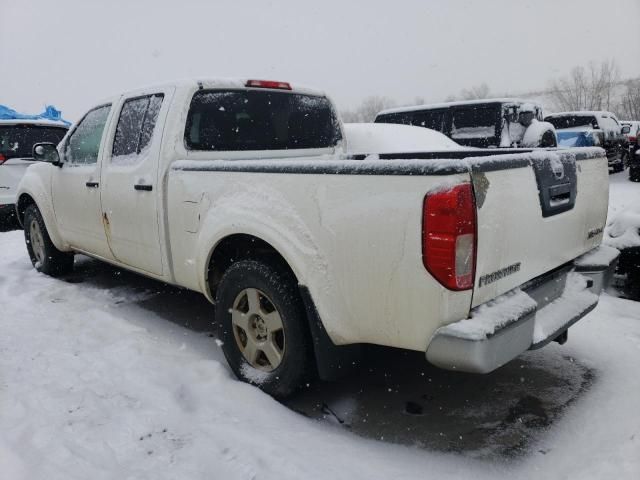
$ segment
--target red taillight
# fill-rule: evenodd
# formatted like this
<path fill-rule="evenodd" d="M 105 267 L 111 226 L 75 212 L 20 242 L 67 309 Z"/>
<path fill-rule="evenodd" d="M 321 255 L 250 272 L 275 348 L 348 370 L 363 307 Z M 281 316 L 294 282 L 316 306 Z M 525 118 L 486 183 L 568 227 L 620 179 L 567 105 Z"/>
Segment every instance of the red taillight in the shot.
<path fill-rule="evenodd" d="M 2 165 L 7 159 L 3 154 L 0 154 L 0 165 Z"/>
<path fill-rule="evenodd" d="M 465 290 L 473 287 L 475 275 L 476 253 L 476 212 L 474 194 L 470 183 L 466 183 L 455 186 L 450 189 L 427 194 L 424 199 L 423 211 L 422 253 L 424 266 L 442 285 L 452 290 Z"/>
<path fill-rule="evenodd" d="M 291 85 L 287 82 L 276 81 L 264 80 L 248 80 L 245 85 L 246 87 L 263 88 L 279 89 L 288 90 L 292 90 Z"/>

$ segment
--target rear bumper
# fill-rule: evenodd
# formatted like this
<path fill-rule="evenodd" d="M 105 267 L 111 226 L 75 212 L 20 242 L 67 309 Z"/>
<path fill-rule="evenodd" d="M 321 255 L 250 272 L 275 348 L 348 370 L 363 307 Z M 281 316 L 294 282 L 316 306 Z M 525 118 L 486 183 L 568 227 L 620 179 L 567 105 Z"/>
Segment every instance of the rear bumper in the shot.
<path fill-rule="evenodd" d="M 596 307 L 601 291 L 613 274 L 619 254 L 617 250 L 606 247 L 598 247 L 567 265 L 535 279 L 494 300 L 473 309 L 469 318 L 442 327 L 437 330 L 427 348 L 426 357 L 429 362 L 444 369 L 476 373 L 488 373 L 505 364 L 526 350 L 539 348 L 562 335 L 566 330 Z"/>

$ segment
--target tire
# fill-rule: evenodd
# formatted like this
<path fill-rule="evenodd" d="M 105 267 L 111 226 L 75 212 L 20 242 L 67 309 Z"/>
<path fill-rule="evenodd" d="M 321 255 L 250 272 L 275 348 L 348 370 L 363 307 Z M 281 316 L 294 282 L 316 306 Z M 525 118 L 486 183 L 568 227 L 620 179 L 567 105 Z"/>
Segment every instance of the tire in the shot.
<path fill-rule="evenodd" d="M 547 130 L 542 134 L 539 146 L 541 148 L 552 148 L 557 147 L 557 143 L 556 134 L 551 130 Z"/>
<path fill-rule="evenodd" d="M 629 180 L 633 182 L 640 182 L 640 166 L 631 166 L 629 169 Z"/>
<path fill-rule="evenodd" d="M 626 296 L 631 299 L 636 300 L 640 300 L 640 266 L 636 266 L 636 267 L 628 272 L 627 276 L 627 280 L 624 288 Z"/>
<path fill-rule="evenodd" d="M 36 270 L 43 273 L 54 277 L 66 274 L 71 272 L 73 268 L 74 257 L 72 253 L 63 252 L 57 249 L 51 240 L 39 209 L 35 205 L 31 205 L 25 210 L 24 225 L 24 235 L 27 248 L 32 264 Z"/>
<path fill-rule="evenodd" d="M 230 367 L 238 378 L 259 388 L 276 398 L 283 398 L 292 394 L 307 380 L 312 364 L 312 351 L 305 313 L 294 275 L 276 262 L 242 260 L 228 267 L 217 288 L 215 317 L 224 354 Z"/>
<path fill-rule="evenodd" d="M 624 169 L 624 165 L 621 160 L 620 162 L 613 165 L 612 169 L 612 173 L 618 173 L 623 171 Z"/>

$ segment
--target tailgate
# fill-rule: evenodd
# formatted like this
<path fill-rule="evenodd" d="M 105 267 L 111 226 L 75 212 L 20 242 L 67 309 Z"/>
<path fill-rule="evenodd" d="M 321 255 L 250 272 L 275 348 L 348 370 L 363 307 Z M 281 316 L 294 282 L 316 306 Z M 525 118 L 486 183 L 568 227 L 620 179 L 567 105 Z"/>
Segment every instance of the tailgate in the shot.
<path fill-rule="evenodd" d="M 600 244 L 606 220 L 609 188 L 607 159 L 603 150 L 598 148 L 581 148 L 558 151 L 540 151 L 469 159 L 477 205 L 477 264 L 472 307 L 480 305 L 530 280 L 572 260 Z"/>

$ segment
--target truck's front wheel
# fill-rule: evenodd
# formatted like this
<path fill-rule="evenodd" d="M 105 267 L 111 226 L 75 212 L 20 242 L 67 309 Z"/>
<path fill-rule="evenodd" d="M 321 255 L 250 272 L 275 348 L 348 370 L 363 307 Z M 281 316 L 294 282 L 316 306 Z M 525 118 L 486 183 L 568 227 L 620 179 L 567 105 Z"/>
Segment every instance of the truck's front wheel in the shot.
<path fill-rule="evenodd" d="M 276 262 L 267 262 L 251 260 L 243 260 L 232 265 L 224 274 L 218 286 L 216 297 L 216 318 L 223 351 L 231 368 L 239 379 L 255 385 L 271 395 L 281 398 L 291 394 L 302 385 L 310 369 L 312 355 L 304 311 L 294 276 Z"/>
<path fill-rule="evenodd" d="M 50 238 L 40 211 L 35 205 L 31 205 L 25 210 L 24 223 L 24 233 L 27 249 L 32 263 L 36 270 L 51 276 L 58 276 L 71 272 L 73 268 L 74 257 L 72 253 L 62 252 L 55 247 Z"/>

